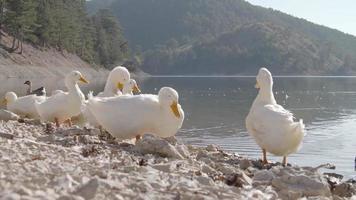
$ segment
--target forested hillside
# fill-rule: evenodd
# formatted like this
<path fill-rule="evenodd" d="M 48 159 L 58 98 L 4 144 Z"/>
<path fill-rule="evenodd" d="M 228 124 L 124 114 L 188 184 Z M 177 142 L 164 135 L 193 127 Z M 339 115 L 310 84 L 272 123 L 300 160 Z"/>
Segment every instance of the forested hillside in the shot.
<path fill-rule="evenodd" d="M 88 8 L 92 13 L 101 8 L 109 8 L 120 21 L 125 35 L 133 52 L 140 56 L 143 60 L 142 65 L 143 70 L 155 74 L 250 74 L 255 73 L 256 69 L 262 66 L 269 66 L 276 74 L 310 74 L 314 75 L 321 74 L 356 74 L 356 38 L 333 29 L 311 23 L 274 10 L 251 5 L 243 0 L 123 0 L 93 0 L 87 3 Z"/>
<path fill-rule="evenodd" d="M 0 40 L 2 48 L 6 50 L 10 53 L 23 53 L 23 42 L 29 43 L 45 51 L 48 48 L 54 48 L 59 51 L 73 53 L 90 63 L 103 66 L 109 68 L 122 61 L 128 57 L 128 49 L 127 42 L 122 35 L 120 26 L 117 18 L 113 16 L 109 10 L 99 10 L 90 16 L 86 14 L 86 0 L 0 0 L 0 27 L 3 32 L 13 37 L 11 45 L 5 45 L 5 42 Z"/>

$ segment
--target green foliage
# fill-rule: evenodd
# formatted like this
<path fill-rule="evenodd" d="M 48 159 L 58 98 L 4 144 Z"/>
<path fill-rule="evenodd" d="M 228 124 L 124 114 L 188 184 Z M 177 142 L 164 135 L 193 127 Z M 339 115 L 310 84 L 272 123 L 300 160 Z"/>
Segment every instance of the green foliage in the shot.
<path fill-rule="evenodd" d="M 92 17 L 88 16 L 86 12 L 86 0 L 0 0 L 0 9 L 2 4 L 5 8 L 0 10 L 0 21 L 5 30 L 14 38 L 13 43 L 12 50 L 16 50 L 20 44 L 22 53 L 22 42 L 27 41 L 42 47 L 54 47 L 61 51 L 66 51 L 77 54 L 83 59 L 91 63 L 102 65 L 108 68 L 112 67 L 116 64 L 125 60 L 128 55 L 128 50 L 124 48 L 120 48 L 120 45 L 126 42 L 122 35 L 120 26 L 118 20 L 110 14 L 110 11 L 100 11 Z"/>
<path fill-rule="evenodd" d="M 95 42 L 95 48 L 99 53 L 96 60 L 106 66 L 111 66 L 118 62 L 118 61 L 122 60 L 128 56 L 128 50 L 126 46 L 126 42 L 122 36 L 121 29 L 116 19 L 109 10 L 105 9 L 98 11 L 93 17 L 93 22 L 96 28 L 97 39 Z"/>
<path fill-rule="evenodd" d="M 120 20 L 126 37 L 130 42 L 132 49 L 138 50 L 143 56 L 143 70 L 155 74 L 208 74 L 255 73 L 257 67 L 268 66 L 276 70 L 278 74 L 337 74 L 356 73 L 356 38 L 333 29 L 311 23 L 307 21 L 270 9 L 254 6 L 243 0 L 104 0 L 93 0 L 88 3 L 88 9 L 94 12 L 96 8 L 109 8 Z"/>

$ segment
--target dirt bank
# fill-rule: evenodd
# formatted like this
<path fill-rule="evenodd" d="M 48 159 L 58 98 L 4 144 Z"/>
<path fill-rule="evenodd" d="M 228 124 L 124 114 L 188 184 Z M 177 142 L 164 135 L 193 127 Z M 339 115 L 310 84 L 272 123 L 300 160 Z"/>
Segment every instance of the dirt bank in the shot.
<path fill-rule="evenodd" d="M 2 37 L 2 40 L 0 46 L 0 78 L 12 78 L 16 77 L 27 78 L 36 78 L 58 76 L 63 76 L 70 71 L 75 69 L 80 71 L 89 76 L 101 76 L 106 74 L 108 72 L 106 70 L 93 66 L 79 58 L 79 57 L 73 54 L 69 53 L 65 51 L 61 52 L 56 50 L 53 48 L 46 48 L 40 49 L 33 46 L 29 44 L 23 44 L 23 52 L 21 55 L 18 50 L 11 53 L 4 49 L 8 49 L 11 45 L 12 38 L 6 35 Z"/>

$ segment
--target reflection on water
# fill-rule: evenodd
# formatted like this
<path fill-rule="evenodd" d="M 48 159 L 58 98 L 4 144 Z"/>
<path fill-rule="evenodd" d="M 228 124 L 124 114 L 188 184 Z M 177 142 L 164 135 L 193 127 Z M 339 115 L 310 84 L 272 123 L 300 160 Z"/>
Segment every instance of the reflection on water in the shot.
<path fill-rule="evenodd" d="M 277 101 L 294 113 L 296 118 L 303 118 L 306 125 L 307 133 L 301 151 L 289 157 L 289 162 L 304 165 L 316 166 L 323 163 L 332 163 L 336 165 L 336 171 L 349 177 L 356 174 L 354 170 L 354 159 L 356 155 L 356 101 L 356 78 L 314 77 L 279 77 L 274 80 L 274 90 Z M 257 158 L 261 156 L 260 150 L 253 140 L 247 133 L 245 127 L 245 118 L 258 91 L 254 88 L 255 78 L 251 77 L 155 77 L 142 81 L 138 80 L 142 91 L 146 93 L 157 93 L 162 86 L 172 86 L 180 93 L 180 102 L 185 110 L 186 118 L 182 129 L 177 136 L 188 143 L 196 145 L 217 144 L 228 150 L 236 152 L 240 154 Z M 21 94 L 25 94 L 26 88 L 23 84 L 24 80 L 10 79 L 1 87 L 0 95 L 4 95 L 5 91 L 12 90 Z M 33 80 L 34 87 L 45 85 L 49 94 L 52 89 L 64 89 L 63 80 Z M 90 90 L 101 91 L 104 85 L 104 80 L 92 80 L 90 85 L 80 86 L 86 94 Z M 269 156 L 276 161 L 281 161 L 279 157 Z"/>

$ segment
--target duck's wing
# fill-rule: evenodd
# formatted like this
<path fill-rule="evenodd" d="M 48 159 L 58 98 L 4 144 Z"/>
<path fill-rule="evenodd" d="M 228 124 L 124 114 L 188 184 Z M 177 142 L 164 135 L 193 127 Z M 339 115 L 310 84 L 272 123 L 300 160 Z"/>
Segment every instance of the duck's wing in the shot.
<path fill-rule="evenodd" d="M 37 89 L 32 91 L 31 94 L 34 94 L 38 96 L 45 96 L 46 95 L 46 91 L 44 87 L 41 87 Z"/>
<path fill-rule="evenodd" d="M 273 104 L 269 104 L 269 105 L 262 106 L 256 109 L 254 115 L 254 119 L 252 123 L 253 125 L 253 129 L 257 132 L 261 134 L 265 133 L 272 134 L 278 130 L 289 127 L 293 121 L 293 114 L 289 111 L 283 108 L 282 106 Z"/>

